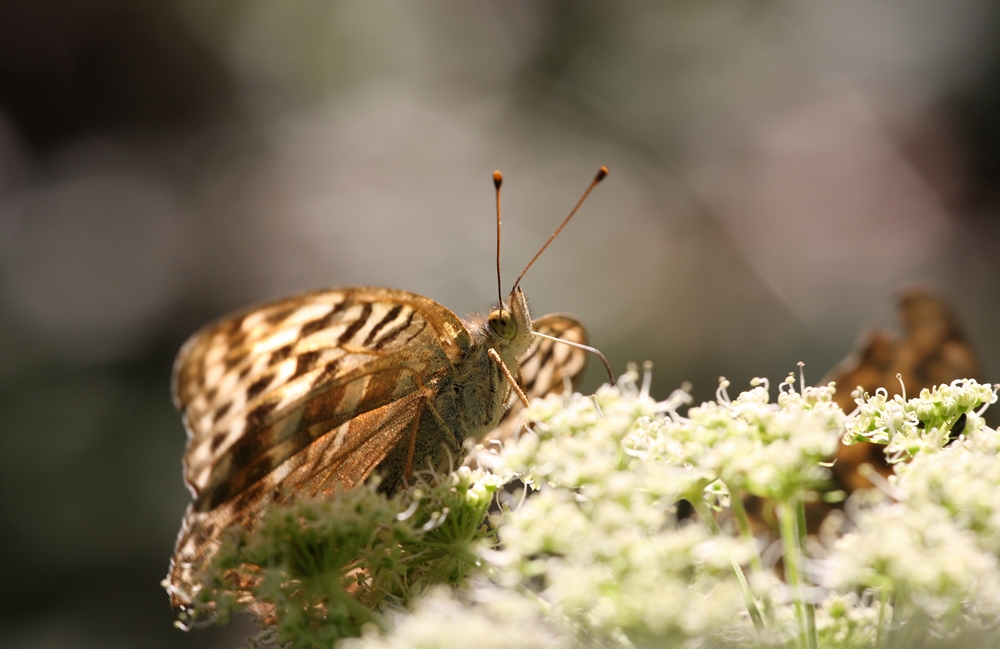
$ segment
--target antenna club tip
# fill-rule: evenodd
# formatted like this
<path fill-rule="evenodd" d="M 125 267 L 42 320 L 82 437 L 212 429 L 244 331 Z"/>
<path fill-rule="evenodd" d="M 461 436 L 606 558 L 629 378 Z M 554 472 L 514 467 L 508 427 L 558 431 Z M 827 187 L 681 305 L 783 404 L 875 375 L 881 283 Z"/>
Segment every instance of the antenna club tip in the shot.
<path fill-rule="evenodd" d="M 609 172 L 608 168 L 605 166 L 601 166 L 595 177 L 594 181 L 599 182 L 603 180 L 607 176 Z"/>
<path fill-rule="evenodd" d="M 503 179 L 503 174 L 499 170 L 493 171 L 493 179 L 495 187 L 499 189 L 502 183 Z"/>

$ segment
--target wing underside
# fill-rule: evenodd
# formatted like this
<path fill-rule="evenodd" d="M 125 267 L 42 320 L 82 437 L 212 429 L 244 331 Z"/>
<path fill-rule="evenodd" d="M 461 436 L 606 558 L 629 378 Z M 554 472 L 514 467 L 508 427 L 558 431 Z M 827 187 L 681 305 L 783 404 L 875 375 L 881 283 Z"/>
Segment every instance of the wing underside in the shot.
<path fill-rule="evenodd" d="M 185 480 L 194 498 L 185 515 L 167 580 L 174 606 L 188 604 L 196 593 L 195 577 L 217 552 L 223 530 L 234 525 L 252 528 L 267 505 L 295 497 L 323 495 L 364 482 L 381 463 L 389 467 L 386 484 L 398 484 L 411 438 L 422 444 L 417 456 L 434 459 L 436 420 L 430 415 L 429 399 L 441 379 L 454 372 L 453 362 L 470 348 L 470 333 L 453 313 L 433 301 L 403 290 L 358 288 L 316 292 L 268 304 L 222 320 L 196 333 L 183 347 L 174 368 L 174 401 L 182 412 L 189 438 L 184 460 Z M 538 337 L 520 360 L 520 377 L 529 399 L 559 392 L 579 381 L 586 363 L 586 352 Z M 586 344 L 586 332 L 577 320 L 565 315 L 550 315 L 533 322 L 535 330 L 562 339 Z M 507 438 L 521 428 L 521 403 L 514 403 L 492 435 Z"/>
<path fill-rule="evenodd" d="M 281 503 L 291 493 L 298 498 L 331 494 L 339 489 L 351 488 L 363 482 L 381 461 L 408 436 L 413 424 L 427 407 L 421 394 L 413 393 L 380 408 L 359 415 L 327 435 L 321 436 L 306 448 L 286 460 L 271 472 L 238 495 L 204 511 L 198 510 L 196 501 L 190 505 L 185 514 L 170 567 L 169 577 L 172 605 L 179 606 L 191 602 L 198 589 L 196 577 L 217 552 L 223 530 L 234 525 L 249 529 L 254 527 L 260 512 L 272 503 Z"/>
<path fill-rule="evenodd" d="M 218 322 L 195 334 L 181 350 L 174 371 L 174 399 L 183 414 L 189 440 L 185 455 L 185 480 L 195 499 L 184 517 L 169 575 L 173 604 L 185 604 L 193 590 L 192 575 L 215 554 L 222 531 L 235 523 L 251 529 L 263 508 L 288 494 L 317 495 L 363 482 L 404 436 L 426 407 L 427 395 L 469 344 L 468 332 L 454 314 L 427 298 L 392 289 L 344 289 L 318 292 L 276 302 Z"/>

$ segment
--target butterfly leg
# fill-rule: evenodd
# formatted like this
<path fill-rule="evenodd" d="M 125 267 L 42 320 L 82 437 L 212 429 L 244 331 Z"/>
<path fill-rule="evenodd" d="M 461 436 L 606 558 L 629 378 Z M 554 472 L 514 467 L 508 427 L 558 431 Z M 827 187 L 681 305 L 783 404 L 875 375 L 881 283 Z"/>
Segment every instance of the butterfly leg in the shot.
<path fill-rule="evenodd" d="M 452 446 L 456 450 L 461 448 L 461 441 L 444 419 L 434 404 L 435 393 L 424 384 L 420 375 L 414 371 L 413 375 L 418 388 L 422 394 L 424 401 L 424 407 L 429 411 Z M 408 479 L 412 475 L 413 463 L 418 440 L 421 417 L 416 416 L 411 427 L 407 455 L 404 467 L 403 478 L 404 486 L 408 487 Z"/>
<path fill-rule="evenodd" d="M 405 490 L 409 488 L 408 480 L 412 473 L 412 468 L 420 422 L 421 418 L 418 416 L 413 418 L 413 423 L 411 426 L 408 450 L 402 478 Z"/>
<path fill-rule="evenodd" d="M 498 354 L 493 348 L 489 348 L 488 353 L 491 359 L 496 362 L 502 372 L 505 376 L 511 388 L 515 391 L 523 405 L 527 408 L 530 404 L 525 394 L 512 375 L 509 369 Z"/>

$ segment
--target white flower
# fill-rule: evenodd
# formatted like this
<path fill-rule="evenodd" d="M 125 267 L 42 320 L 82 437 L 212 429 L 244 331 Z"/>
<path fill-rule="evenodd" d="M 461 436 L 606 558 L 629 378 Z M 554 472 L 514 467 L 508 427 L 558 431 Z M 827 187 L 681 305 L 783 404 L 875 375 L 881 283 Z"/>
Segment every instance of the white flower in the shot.
<path fill-rule="evenodd" d="M 949 617 L 955 622 L 959 615 L 974 610 L 980 615 L 993 616 L 1000 615 L 1000 565 L 995 554 L 983 551 L 975 534 L 956 525 L 947 509 L 927 503 L 915 508 L 903 503 L 885 503 L 862 511 L 857 516 L 858 531 L 846 535 L 838 541 L 827 565 L 826 586 L 843 591 L 868 587 L 886 589 L 898 596 L 898 605 L 911 604 L 931 619 L 942 621 Z"/>
<path fill-rule="evenodd" d="M 905 493 L 907 506 L 913 509 L 939 505 L 946 510 L 954 526 L 976 533 L 977 545 L 984 550 L 1000 556 L 1000 433 L 984 426 L 976 426 L 972 432 L 935 453 L 918 455 L 909 463 L 897 465 L 894 484 Z"/>
<path fill-rule="evenodd" d="M 865 440 L 887 445 L 886 454 L 890 462 L 899 462 L 922 453 L 938 451 L 948 443 L 954 428 L 964 415 L 964 433 L 969 434 L 983 428 L 982 411 L 998 399 L 993 387 L 968 379 L 961 379 L 929 389 L 923 389 L 918 397 L 907 400 L 905 395 L 896 395 L 889 399 L 885 388 L 879 388 L 873 396 L 865 393 L 855 397 L 859 408 L 848 419 L 843 442 L 849 444 Z"/>
<path fill-rule="evenodd" d="M 939 387 L 910 400 L 880 392 L 858 398 L 860 408 L 849 420 L 832 400 L 834 385 L 796 389 L 794 377 L 783 380 L 772 403 L 766 379 L 731 400 L 722 381 L 716 399 L 677 413 L 686 393 L 675 393 L 667 403 L 655 404 L 630 374 L 618 388 L 602 388 L 594 397 L 558 396 L 534 402 L 527 411 L 531 429 L 487 458 L 492 474 L 460 468 L 446 484 L 478 507 L 489 500 L 508 476 L 519 476 L 537 491 L 501 518 L 498 546 L 480 550 L 493 584 L 491 605 L 478 596 L 462 596 L 463 606 L 435 594 L 384 638 L 368 635 L 354 647 L 450 647 L 457 637 L 464 645 L 499 646 L 495 637 L 499 602 L 511 610 L 501 646 L 564 645 L 582 637 L 598 644 L 635 647 L 727 642 L 746 645 L 764 638 L 751 622 L 747 596 L 765 611 L 771 640 L 788 639 L 802 628 L 801 610 L 791 599 L 796 592 L 768 571 L 750 572 L 746 593 L 732 573 L 749 566 L 756 552 L 751 543 L 713 530 L 696 519 L 679 523 L 674 512 L 681 498 L 698 504 L 702 513 L 729 507 L 733 498 L 748 493 L 795 505 L 823 486 L 829 474 L 825 465 L 848 424 L 847 438 L 882 441 L 896 459 L 914 458 L 898 465 L 886 489 L 896 500 L 858 496 L 852 505 L 854 530 L 838 541 L 826 561 L 808 563 L 811 573 L 818 568 L 822 583 L 809 587 L 809 599 L 816 602 L 815 627 L 819 645 L 851 649 L 871 646 L 895 611 L 904 619 L 934 620 L 934 632 L 946 635 L 970 622 L 991 623 L 1000 613 L 1000 434 L 985 426 L 977 409 L 996 399 L 991 388 L 967 380 Z M 952 429 L 963 415 L 966 428 L 959 439 L 947 445 Z"/>
<path fill-rule="evenodd" d="M 460 602 L 445 589 L 438 588 L 421 598 L 412 613 L 395 616 L 393 630 L 382 636 L 372 629 L 360 638 L 343 640 L 338 646 L 343 649 L 465 649 L 472 647 L 479 649 L 531 649 L 568 648 L 577 645 L 566 631 L 544 621 L 538 609 L 522 597 L 497 589 L 480 590 L 470 602 Z"/>

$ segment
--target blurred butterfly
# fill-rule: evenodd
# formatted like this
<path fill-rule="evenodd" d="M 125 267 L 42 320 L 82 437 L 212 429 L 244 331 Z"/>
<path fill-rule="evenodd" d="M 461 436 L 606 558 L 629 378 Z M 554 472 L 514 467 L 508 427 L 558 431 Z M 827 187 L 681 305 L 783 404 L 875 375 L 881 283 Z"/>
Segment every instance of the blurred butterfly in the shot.
<path fill-rule="evenodd" d="M 848 414 L 857 407 L 852 394 L 855 389 L 872 394 L 883 387 L 890 397 L 900 393 L 903 384 L 910 395 L 957 379 L 981 377 L 979 361 L 953 310 L 939 294 L 927 287 L 917 285 L 904 289 L 898 297 L 897 309 L 901 332 L 873 329 L 865 332 L 850 355 L 831 369 L 818 385 L 836 382 L 837 390 L 833 399 Z M 887 479 L 895 473 L 886 459 L 884 445 L 864 442 L 847 445 L 841 441 L 831 464 L 832 481 L 829 491 L 843 491 L 847 496 L 860 489 L 869 489 L 876 486 L 861 469 L 861 465 L 868 465 Z M 773 533 L 776 523 L 772 502 L 749 496 L 743 502 L 756 534 Z M 822 499 L 805 504 L 806 529 L 811 534 L 818 534 L 831 511 L 843 509 L 843 502 L 828 502 Z M 957 436 L 965 422 L 964 415 L 950 433 Z M 842 524 L 850 525 L 849 519 L 839 518 Z"/>
<path fill-rule="evenodd" d="M 517 415 L 529 398 L 559 393 L 579 379 L 586 365 L 586 331 L 575 318 L 557 313 L 532 321 L 519 280 L 608 172 L 603 166 L 576 206 L 521 274 L 509 295 L 487 317 L 477 316 L 465 321 L 432 299 L 398 289 L 361 287 L 317 291 L 255 307 L 211 324 L 194 334 L 180 349 L 173 372 L 173 395 L 188 434 L 183 477 L 194 499 L 185 513 L 165 586 L 175 607 L 190 604 L 198 590 L 197 575 L 217 551 L 223 530 L 235 524 L 251 530 L 267 505 L 295 498 L 328 495 L 379 476 L 378 490 L 390 495 L 404 486 L 414 471 L 446 469 L 466 454 L 469 440 L 477 443 L 499 426 L 509 431 L 518 428 Z M 499 214 L 501 174 L 496 172 L 499 271 Z"/>
<path fill-rule="evenodd" d="M 838 388 L 834 398 L 846 413 L 857 407 L 851 394 L 855 387 L 872 394 L 879 388 L 885 388 L 890 397 L 900 393 L 902 383 L 910 395 L 963 378 L 981 379 L 980 363 L 952 308 L 937 292 L 926 286 L 914 285 L 903 290 L 898 297 L 897 309 L 901 330 L 898 334 L 876 329 L 866 332 L 851 355 L 832 369 L 820 384 L 836 382 Z M 870 488 L 873 484 L 858 471 L 861 464 L 869 464 L 885 477 L 892 475 L 892 469 L 885 460 L 884 446 L 865 442 L 848 446 L 841 443 L 832 469 L 838 487 L 849 493 L 862 488 Z M 954 436 L 961 432 L 961 428 L 951 431 Z M 959 424 L 964 426 L 964 417 Z"/>

